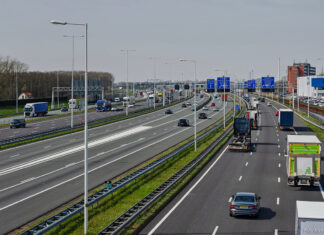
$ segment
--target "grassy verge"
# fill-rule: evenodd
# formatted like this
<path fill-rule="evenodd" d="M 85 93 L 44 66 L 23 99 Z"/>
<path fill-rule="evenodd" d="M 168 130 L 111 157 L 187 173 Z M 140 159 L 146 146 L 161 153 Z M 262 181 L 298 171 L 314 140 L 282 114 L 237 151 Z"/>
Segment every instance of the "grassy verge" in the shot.
<path fill-rule="evenodd" d="M 175 158 L 170 160 L 158 169 L 153 171 L 153 175 L 149 174 L 134 182 L 110 196 L 100 202 L 95 206 L 91 210 L 90 216 L 91 220 L 91 227 L 97 228 L 94 230 L 89 230 L 90 234 L 94 234 L 103 229 L 108 223 L 113 221 L 121 214 L 155 188 L 162 182 L 171 175 L 194 158 L 197 153 L 191 152 L 191 148 Z M 50 234 L 82 234 L 82 228 L 83 224 L 82 215 L 73 218 L 61 226 L 50 232 Z M 155 160 L 164 156 L 192 139 L 190 138 L 160 154 L 148 161 L 139 165 L 136 167 L 113 179 L 114 182 L 148 164 Z M 25 228 L 30 228 L 50 217 L 56 214 L 60 211 L 72 205 L 81 199 L 81 196 L 72 202 L 48 214 L 41 219 L 37 220 Z M 212 134 L 205 138 L 204 141 L 214 139 L 218 137 L 222 129 L 216 134 Z M 199 142 L 198 145 L 199 152 L 209 145 L 209 143 Z M 92 190 L 91 194 L 102 189 L 100 186 L 99 188 Z M 207 129 L 209 129 L 216 125 L 215 123 Z M 145 181 L 149 184 L 142 185 Z M 103 224 L 100 227 L 98 224 L 99 222 Z M 229 113 L 227 116 L 231 115 L 233 113 Z M 206 130 L 202 132 L 208 131 Z"/>

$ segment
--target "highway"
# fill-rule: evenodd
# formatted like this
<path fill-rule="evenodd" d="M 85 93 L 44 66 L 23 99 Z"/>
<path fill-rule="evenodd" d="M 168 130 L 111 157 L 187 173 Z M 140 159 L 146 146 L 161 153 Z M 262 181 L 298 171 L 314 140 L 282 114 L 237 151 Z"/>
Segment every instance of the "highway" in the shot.
<path fill-rule="evenodd" d="M 252 131 L 252 141 L 255 146 L 253 151 L 244 153 L 240 152 L 229 152 L 225 144 L 223 148 L 207 166 L 143 229 L 139 234 L 294 234 L 295 224 L 295 212 L 296 200 L 324 201 L 324 193 L 322 188 L 292 187 L 287 186 L 286 164 L 284 154 L 286 146 L 286 135 L 291 134 L 313 134 L 295 114 L 294 131 L 280 131 L 277 127 L 277 118 L 275 114 L 276 107 L 268 107 L 265 102 L 260 104 L 261 115 L 259 122 L 261 129 Z M 243 217 L 235 218 L 229 216 L 229 204 L 235 192 L 254 192 L 261 196 L 261 213 L 258 219 Z M 321 182 L 323 186 L 323 173 L 322 173 Z M 324 167 L 322 156 L 321 167 Z"/>
<path fill-rule="evenodd" d="M 0 176 L 0 222 L 1 232 L 8 232 L 75 198 L 83 194 L 83 132 L 79 132 L 10 149 L 1 151 Z M 172 108 L 175 114 L 165 115 L 163 110 L 158 111 L 142 116 L 95 128 L 89 130 L 89 189 L 93 188 L 135 166 L 193 135 L 193 117 L 192 106 L 181 108 L 181 103 Z M 208 110 L 206 112 L 209 118 L 204 120 L 198 120 L 197 130 L 200 130 L 210 125 L 223 117 L 222 109 L 218 112 Z M 177 121 L 181 118 L 187 118 L 190 122 L 191 127 L 177 127 Z M 226 113 L 233 108 L 233 102 L 227 102 Z M 217 100 L 216 105 L 221 108 L 221 102 Z"/>
<path fill-rule="evenodd" d="M 8 139 L 18 137 L 34 134 L 40 133 L 46 131 L 48 131 L 71 126 L 71 115 L 67 115 L 67 116 L 51 118 L 49 119 L 45 119 L 39 118 L 39 120 L 33 122 L 29 122 L 26 124 L 26 128 L 9 128 L 9 126 L 1 127 L 0 126 L 0 130 L 3 134 L 0 136 L 0 140 Z M 88 121 L 92 121 L 105 118 L 111 117 L 115 115 L 125 114 L 125 106 L 122 111 L 104 112 L 95 112 L 97 111 L 88 112 Z M 146 108 L 147 106 L 145 102 L 139 102 L 133 107 L 129 107 L 128 111 L 129 113 L 138 110 Z M 74 115 L 74 125 L 79 124 L 84 122 L 84 113 L 79 113 Z M 161 106 L 163 103 L 157 103 L 156 106 Z M 62 111 L 57 111 L 60 112 Z"/>

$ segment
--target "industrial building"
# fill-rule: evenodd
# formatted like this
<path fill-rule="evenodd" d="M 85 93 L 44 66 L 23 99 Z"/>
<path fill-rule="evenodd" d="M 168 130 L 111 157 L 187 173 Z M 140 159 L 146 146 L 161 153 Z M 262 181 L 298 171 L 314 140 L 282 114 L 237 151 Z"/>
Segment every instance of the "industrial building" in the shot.
<path fill-rule="evenodd" d="M 320 76 L 303 76 L 297 78 L 297 95 L 300 97 L 307 97 L 320 98 L 324 98 L 324 78 Z M 311 80 L 311 84 L 310 82 Z"/>
<path fill-rule="evenodd" d="M 316 75 L 316 68 L 311 66 L 309 63 L 294 63 L 293 66 L 288 66 L 288 91 L 289 93 L 293 93 L 292 87 L 293 88 L 294 86 L 294 92 L 298 91 L 297 90 L 297 77 L 308 76 L 312 76 Z"/>

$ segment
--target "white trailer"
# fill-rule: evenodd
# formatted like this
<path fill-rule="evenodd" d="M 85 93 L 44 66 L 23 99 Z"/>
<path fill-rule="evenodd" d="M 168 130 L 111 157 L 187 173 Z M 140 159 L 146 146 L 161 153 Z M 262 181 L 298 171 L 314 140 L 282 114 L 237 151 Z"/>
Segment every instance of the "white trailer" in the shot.
<path fill-rule="evenodd" d="M 295 231 L 295 235 L 319 235 L 324 234 L 324 202 L 310 201 L 296 201 L 296 212 Z"/>

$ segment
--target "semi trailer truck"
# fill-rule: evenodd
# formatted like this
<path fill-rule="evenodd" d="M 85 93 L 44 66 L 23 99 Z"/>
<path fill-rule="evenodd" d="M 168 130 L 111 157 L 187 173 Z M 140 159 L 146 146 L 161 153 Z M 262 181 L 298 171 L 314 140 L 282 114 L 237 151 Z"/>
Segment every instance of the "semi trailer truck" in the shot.
<path fill-rule="evenodd" d="M 251 147 L 251 128 L 249 119 L 245 118 L 235 118 L 233 126 L 234 130 L 233 138 L 231 142 L 228 147 L 229 151 L 230 150 L 249 151 Z"/>
<path fill-rule="evenodd" d="M 286 164 L 288 180 L 288 185 L 293 186 L 320 186 L 320 175 L 321 143 L 317 136 L 313 135 L 287 135 L 287 147 Z"/>
<path fill-rule="evenodd" d="M 27 103 L 24 108 L 24 116 L 27 117 L 32 117 L 45 116 L 48 112 L 48 102 L 39 102 L 37 103 Z"/>
<path fill-rule="evenodd" d="M 97 100 L 96 105 L 96 110 L 97 112 L 101 112 L 110 111 L 112 106 L 110 101 L 104 100 Z"/>
<path fill-rule="evenodd" d="M 258 128 L 258 111 L 253 109 L 254 110 L 248 110 L 246 114 L 246 118 L 249 119 L 250 123 L 251 129 L 257 130 Z"/>
<path fill-rule="evenodd" d="M 278 121 L 278 125 L 281 131 L 282 130 L 289 129 L 289 130 L 293 130 L 294 118 L 294 114 L 292 110 L 290 109 L 279 109 Z"/>

